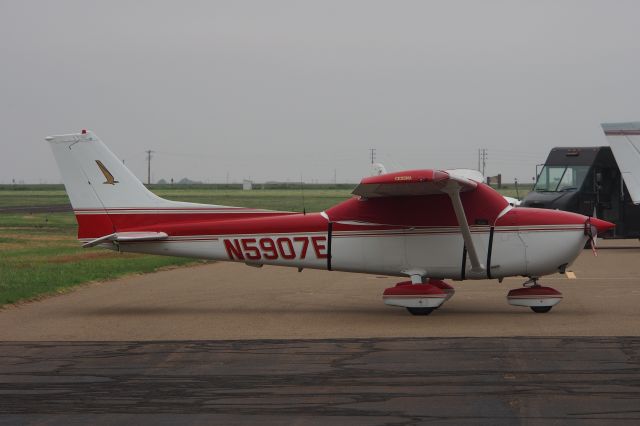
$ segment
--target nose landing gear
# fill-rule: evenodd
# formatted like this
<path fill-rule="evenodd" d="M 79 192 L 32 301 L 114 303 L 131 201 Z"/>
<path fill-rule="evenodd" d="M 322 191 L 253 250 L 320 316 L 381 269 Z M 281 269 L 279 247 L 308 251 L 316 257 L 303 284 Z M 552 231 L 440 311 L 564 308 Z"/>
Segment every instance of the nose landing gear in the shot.
<path fill-rule="evenodd" d="M 507 296 L 508 303 L 514 306 L 518 306 L 529 307 L 534 313 L 546 313 L 550 311 L 552 307 L 559 303 L 563 298 L 562 293 L 552 288 L 539 285 L 537 282 L 538 278 L 532 278 L 523 284 L 523 288 L 511 290 Z"/>

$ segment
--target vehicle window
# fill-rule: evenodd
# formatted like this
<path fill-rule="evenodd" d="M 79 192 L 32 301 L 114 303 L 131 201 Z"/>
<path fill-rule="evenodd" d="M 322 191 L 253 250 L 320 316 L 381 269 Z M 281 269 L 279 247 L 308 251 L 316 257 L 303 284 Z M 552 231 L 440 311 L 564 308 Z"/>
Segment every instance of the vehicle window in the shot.
<path fill-rule="evenodd" d="M 559 183 L 562 178 L 566 168 L 565 166 L 544 166 L 540 174 L 537 182 L 533 190 L 537 191 L 554 192 L 558 186 Z"/>
<path fill-rule="evenodd" d="M 578 189 L 582 184 L 585 178 L 588 171 L 588 166 L 574 166 L 572 167 L 567 167 L 565 172 L 556 190 L 557 191 L 565 191 Z"/>
<path fill-rule="evenodd" d="M 554 192 L 576 190 L 581 187 L 588 172 L 590 166 L 544 166 L 541 172 L 537 182 L 534 188 L 535 191 Z"/>

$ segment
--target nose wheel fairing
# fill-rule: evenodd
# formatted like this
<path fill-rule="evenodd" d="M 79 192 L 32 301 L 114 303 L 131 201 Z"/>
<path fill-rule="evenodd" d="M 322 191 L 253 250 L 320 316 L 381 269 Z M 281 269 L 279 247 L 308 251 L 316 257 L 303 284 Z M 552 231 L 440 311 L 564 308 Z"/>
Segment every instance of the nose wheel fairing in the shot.
<path fill-rule="evenodd" d="M 509 303 L 513 306 L 534 307 L 552 307 L 561 302 L 563 298 L 562 293 L 552 288 L 543 286 L 538 286 L 534 287 L 516 289 L 509 291 L 507 298 Z"/>
<path fill-rule="evenodd" d="M 561 302 L 563 298 L 562 293 L 550 287 L 538 285 L 537 278 L 532 278 L 524 283 L 522 288 L 510 290 L 507 296 L 507 300 L 510 305 L 515 306 L 529 307 L 533 311 L 537 313 L 545 313 L 550 311 L 552 307 Z"/>

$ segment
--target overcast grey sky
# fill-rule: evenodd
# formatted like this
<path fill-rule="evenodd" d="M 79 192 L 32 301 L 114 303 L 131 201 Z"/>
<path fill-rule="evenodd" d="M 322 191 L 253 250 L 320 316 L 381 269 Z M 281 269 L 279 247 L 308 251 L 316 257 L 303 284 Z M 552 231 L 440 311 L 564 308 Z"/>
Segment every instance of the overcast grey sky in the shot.
<path fill-rule="evenodd" d="M 187 177 L 215 183 L 251 177 L 255 180 L 332 180 L 335 168 L 338 180 L 356 181 L 369 172 L 368 147 L 377 148 L 378 159 L 390 169 L 477 167 L 477 148 L 488 147 L 487 175 L 502 172 L 507 180 L 529 181 L 551 147 L 561 145 L 597 145 L 606 143 L 599 126 L 602 121 L 640 121 L 640 1 L 325 1 L 56 1 L 0 0 L 0 181 L 60 182 L 60 176 L 43 136 L 92 129 L 140 177 L 146 176 L 145 149 L 158 151 L 152 163 L 154 179 Z"/>

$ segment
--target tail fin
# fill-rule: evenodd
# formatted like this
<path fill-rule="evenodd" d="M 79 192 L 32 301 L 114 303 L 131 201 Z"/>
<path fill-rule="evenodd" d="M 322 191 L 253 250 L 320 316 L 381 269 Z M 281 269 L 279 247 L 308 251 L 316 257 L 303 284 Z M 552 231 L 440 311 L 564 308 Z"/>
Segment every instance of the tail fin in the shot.
<path fill-rule="evenodd" d="M 64 184 L 74 210 L 88 210 L 133 207 L 157 207 L 175 205 L 175 202 L 163 199 L 150 192 L 122 162 L 90 131 L 84 131 L 79 134 L 60 135 L 47 137 L 60 170 Z"/>
<path fill-rule="evenodd" d="M 640 204 L 640 122 L 631 122 L 629 123 L 603 123 L 602 127 L 612 149 L 613 153 L 626 185 L 634 204 Z"/>
<path fill-rule="evenodd" d="M 122 162 L 91 132 L 82 130 L 82 133 L 47 137 L 58 165 L 79 226 L 78 235 L 79 239 L 96 238 L 131 227 L 157 224 L 170 219 L 174 220 L 177 213 L 184 213 L 177 220 L 187 220 L 190 214 L 206 214 L 237 211 L 239 208 L 171 201 L 161 198 L 150 192 Z"/>

